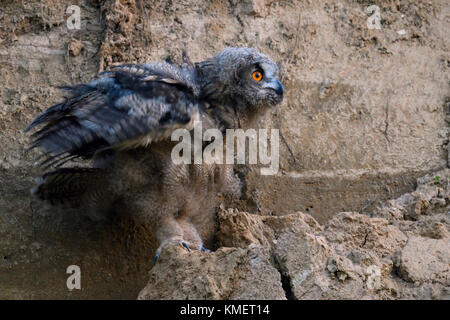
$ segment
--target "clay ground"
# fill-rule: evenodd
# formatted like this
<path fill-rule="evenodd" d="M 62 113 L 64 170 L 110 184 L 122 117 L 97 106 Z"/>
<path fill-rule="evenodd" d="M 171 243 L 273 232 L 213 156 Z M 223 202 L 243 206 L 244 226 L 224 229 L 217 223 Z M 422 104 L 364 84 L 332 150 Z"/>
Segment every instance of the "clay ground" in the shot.
<path fill-rule="evenodd" d="M 0 234 L 0 299 L 71 299 L 94 298 L 103 299 L 216 298 L 336 299 L 340 298 L 393 299 L 449 299 L 449 220 L 448 124 L 450 115 L 449 54 L 450 6 L 448 1 L 363 1 L 183 0 L 170 2 L 139 0 L 63 1 L 49 0 L 33 1 L 3 0 L 0 9 Z M 280 128 L 280 170 L 276 176 L 260 176 L 258 168 L 240 167 L 241 177 L 245 183 L 245 197 L 230 208 L 218 210 L 216 232 L 206 235 L 210 247 L 218 250 L 209 255 L 198 252 L 188 253 L 177 247 L 167 247 L 155 268 L 151 262 L 156 245 L 150 229 L 120 218 L 107 222 L 92 222 L 80 212 L 49 207 L 30 197 L 29 190 L 40 171 L 36 164 L 37 152 L 25 152 L 29 138 L 22 131 L 35 115 L 62 99 L 57 86 L 89 81 L 96 73 L 118 63 L 150 62 L 169 58 L 180 63 L 182 49 L 186 49 L 193 61 L 201 61 L 228 46 L 248 46 L 257 48 L 281 64 L 287 97 L 280 107 L 260 119 L 259 127 Z M 68 291 L 66 285 L 66 267 L 79 264 L 82 271 L 82 290 Z M 81 29 L 69 30 L 66 21 L 71 14 L 65 10 L 76 2 L 81 12 Z M 367 21 L 373 14 L 366 11 L 371 4 L 377 5 L 380 13 L 380 29 L 368 29 Z"/>

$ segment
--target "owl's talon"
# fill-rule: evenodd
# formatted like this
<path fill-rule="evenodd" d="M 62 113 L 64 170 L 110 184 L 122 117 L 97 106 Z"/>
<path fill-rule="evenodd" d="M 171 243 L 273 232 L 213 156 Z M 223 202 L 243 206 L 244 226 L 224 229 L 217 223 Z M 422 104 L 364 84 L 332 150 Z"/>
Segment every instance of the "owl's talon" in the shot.
<path fill-rule="evenodd" d="M 178 242 L 189 251 L 188 252 L 192 251 L 191 250 L 189 246 L 190 245 L 188 245 L 183 241 Z"/>
<path fill-rule="evenodd" d="M 162 249 L 165 245 L 166 244 L 162 245 L 157 249 L 157 250 L 153 259 L 153 265 L 155 265 L 162 250 Z M 187 244 L 183 241 L 179 241 L 178 243 L 185 248 L 190 252 L 191 250 L 188 244 Z"/>
<path fill-rule="evenodd" d="M 211 253 L 212 251 L 208 249 L 207 249 L 203 246 L 201 246 L 200 249 L 202 252 Z"/>
<path fill-rule="evenodd" d="M 153 265 L 155 265 L 162 250 L 162 249 L 167 243 L 162 244 L 157 250 L 153 259 Z M 182 241 L 177 241 L 179 242 L 177 243 L 189 251 L 187 252 L 191 252 L 191 248 L 190 247 L 186 242 Z M 202 244 L 199 248 L 200 251 L 209 253 L 212 251 L 203 247 L 203 245 Z M 172 243 L 174 243 L 173 241 Z"/>
<path fill-rule="evenodd" d="M 155 265 L 159 256 L 159 252 L 157 252 L 154 257 L 153 260 L 153 265 Z"/>

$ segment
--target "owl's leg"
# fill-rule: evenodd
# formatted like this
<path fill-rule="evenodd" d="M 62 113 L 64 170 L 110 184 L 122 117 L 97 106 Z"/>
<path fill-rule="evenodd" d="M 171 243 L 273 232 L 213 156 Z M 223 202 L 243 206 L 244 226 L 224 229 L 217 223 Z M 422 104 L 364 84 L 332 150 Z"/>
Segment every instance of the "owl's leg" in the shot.
<path fill-rule="evenodd" d="M 223 184 L 224 188 L 221 191 L 230 196 L 234 198 L 239 199 L 241 195 L 242 191 L 242 183 L 241 181 L 234 172 L 233 166 L 228 165 L 225 167 L 225 171 Z"/>
<path fill-rule="evenodd" d="M 188 219 L 184 218 L 177 219 L 177 220 L 180 226 L 183 230 L 184 236 L 184 238 L 188 243 L 191 247 L 196 248 L 199 250 L 206 252 L 211 252 L 211 251 L 203 247 L 203 242 L 196 228 Z"/>
<path fill-rule="evenodd" d="M 120 202 L 116 210 L 125 210 L 131 214 L 137 221 L 150 225 L 159 246 L 154 257 L 153 262 L 155 263 L 159 256 L 163 247 L 170 243 L 175 244 L 179 244 L 189 250 L 189 247 L 184 240 L 184 232 L 176 220 L 180 205 L 176 200 L 172 201 L 168 201 L 162 200 L 163 196 L 155 190 L 147 188 L 146 190 L 136 190 L 125 195 L 121 203 L 125 204 L 123 208 L 120 207 Z"/>
<path fill-rule="evenodd" d="M 164 246 L 168 244 L 179 244 L 185 248 L 190 252 L 190 247 L 188 243 L 185 239 L 184 231 L 177 220 L 172 216 L 167 216 L 158 220 L 158 226 L 157 230 L 155 234 L 159 244 L 160 244 L 156 252 L 153 262 L 155 264 Z"/>

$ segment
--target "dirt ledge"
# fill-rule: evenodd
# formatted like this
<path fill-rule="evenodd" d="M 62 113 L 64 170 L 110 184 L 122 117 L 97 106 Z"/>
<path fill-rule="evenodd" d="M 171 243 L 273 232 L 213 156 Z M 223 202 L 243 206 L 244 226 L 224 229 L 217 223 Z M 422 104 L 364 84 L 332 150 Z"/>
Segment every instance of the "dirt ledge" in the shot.
<path fill-rule="evenodd" d="M 169 246 L 164 249 L 158 262 L 150 272 L 148 285 L 139 293 L 138 299 L 450 299 L 450 289 L 449 187 L 450 170 L 446 169 L 419 179 L 417 190 L 388 202 L 369 215 L 355 212 L 339 212 L 322 227 L 309 215 L 299 212 L 279 217 L 255 215 L 231 209 L 219 211 L 218 249 L 210 254 L 196 251 L 188 252 L 180 246 Z"/>

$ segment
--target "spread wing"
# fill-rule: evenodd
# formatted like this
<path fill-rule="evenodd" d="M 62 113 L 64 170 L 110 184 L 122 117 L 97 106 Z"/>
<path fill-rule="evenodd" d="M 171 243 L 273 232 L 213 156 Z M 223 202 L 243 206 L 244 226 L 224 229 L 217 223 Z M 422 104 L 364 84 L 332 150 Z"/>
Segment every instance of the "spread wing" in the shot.
<path fill-rule="evenodd" d="M 48 159 L 42 164 L 58 166 L 71 159 L 79 157 L 90 158 L 97 152 L 109 149 L 126 149 L 149 145 L 153 141 L 165 139 L 177 128 L 191 129 L 194 121 L 199 118 L 199 107 L 196 97 L 196 88 L 185 71 L 166 62 L 152 65 L 123 65 L 101 74 L 88 84 L 82 84 L 71 87 L 63 87 L 73 95 L 65 101 L 49 108 L 35 119 L 25 131 L 41 126 L 39 130 L 32 134 L 32 148 L 42 148 Z"/>

